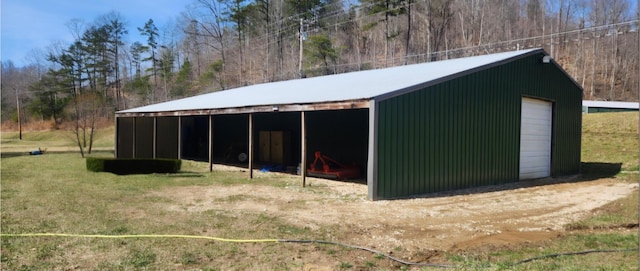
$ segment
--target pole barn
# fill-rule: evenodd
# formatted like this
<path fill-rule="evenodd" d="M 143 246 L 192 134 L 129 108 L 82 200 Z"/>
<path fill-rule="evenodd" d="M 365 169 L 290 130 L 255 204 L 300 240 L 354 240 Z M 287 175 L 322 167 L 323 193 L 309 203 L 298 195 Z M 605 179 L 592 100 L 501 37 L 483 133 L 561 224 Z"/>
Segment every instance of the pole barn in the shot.
<path fill-rule="evenodd" d="M 334 177 L 354 178 L 367 182 L 369 198 L 373 200 L 401 198 L 442 191 L 515 182 L 522 180 L 580 173 L 582 88 L 542 49 L 532 49 L 373 70 L 253 85 L 125 110 L 116 112 L 116 158 L 174 158 L 207 161 L 211 168 L 214 163 L 236 164 L 249 168 L 251 178 L 256 165 L 271 166 L 280 170 L 299 171 L 304 186 L 306 176 L 323 173 L 321 162 L 337 169 L 323 172 Z"/>

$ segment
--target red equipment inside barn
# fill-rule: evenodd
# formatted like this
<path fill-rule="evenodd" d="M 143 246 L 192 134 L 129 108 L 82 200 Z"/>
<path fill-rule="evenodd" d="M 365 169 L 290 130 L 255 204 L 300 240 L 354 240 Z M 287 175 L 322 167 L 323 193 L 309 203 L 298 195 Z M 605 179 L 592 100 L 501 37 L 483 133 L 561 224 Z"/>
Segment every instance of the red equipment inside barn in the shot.
<path fill-rule="evenodd" d="M 310 165 L 308 172 L 310 176 L 313 176 L 325 178 L 329 178 L 341 180 L 346 179 L 351 179 L 356 178 L 360 176 L 360 170 L 358 166 L 354 165 L 345 165 L 327 156 L 322 154 L 320 151 L 316 151 L 314 161 Z M 322 163 L 322 167 L 320 169 L 318 161 Z"/>

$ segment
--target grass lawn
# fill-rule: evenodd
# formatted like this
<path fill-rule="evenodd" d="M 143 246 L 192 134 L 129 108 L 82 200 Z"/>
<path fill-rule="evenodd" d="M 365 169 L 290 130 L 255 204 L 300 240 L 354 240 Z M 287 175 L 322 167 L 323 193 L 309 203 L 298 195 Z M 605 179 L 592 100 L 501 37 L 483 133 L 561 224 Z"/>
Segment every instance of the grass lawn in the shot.
<path fill-rule="evenodd" d="M 169 198 L 154 196 L 153 192 L 174 187 L 257 185 L 240 172 L 208 172 L 206 163 L 184 161 L 182 173 L 119 176 L 108 173 L 86 172 L 85 162 L 76 151 L 66 131 L 24 133 L 24 141 L 17 140 L 17 133 L 2 132 L 1 185 L 1 232 L 5 234 L 54 232 L 105 235 L 166 234 L 202 235 L 236 239 L 267 239 L 278 238 L 316 240 L 340 240 L 343 229 L 336 226 L 315 228 L 299 227 L 270 215 L 214 209 L 195 213 L 175 212 L 158 207 Z M 312 244 L 252 243 L 233 243 L 196 239 L 156 238 L 127 238 L 113 239 L 66 237 L 1 237 L 0 270 L 164 270 L 310 270 L 303 259 L 321 259 L 332 264 L 326 270 L 375 270 L 396 269 L 433 270 L 429 267 L 401 266 L 374 254 L 341 247 Z M 504 248 L 487 248 L 462 254 L 450 254 L 443 258 L 449 264 L 468 270 L 638 270 L 638 195 L 637 190 L 632 196 L 613 202 L 594 211 L 592 216 L 566 226 L 567 231 L 558 238 L 547 242 Z M 632 113 L 605 113 L 584 115 L 582 161 L 592 163 L 619 164 L 622 171 L 613 176 L 621 182 L 638 182 L 638 112 Z M 603 249 L 622 249 L 635 248 L 632 252 L 601 253 L 545 258 L 514 266 L 517 261 L 548 254 Z M 108 151 L 113 145 L 113 128 L 100 131 L 95 145 L 107 151 L 95 155 L 111 155 Z M 21 154 L 38 147 L 65 150 L 38 156 L 18 155 L 4 155 L 8 153 Z M 259 185 L 283 187 L 282 179 L 266 178 Z"/>
<path fill-rule="evenodd" d="M 75 137 L 71 131 L 65 130 L 55 130 L 51 131 L 27 131 L 22 133 L 22 140 L 19 139 L 19 133 L 15 131 L 1 131 L 0 151 L 4 157 L 15 155 L 21 155 L 40 148 L 52 152 L 79 152 Z M 97 129 L 94 138 L 93 150 L 100 152 L 111 151 L 112 153 L 114 146 L 114 135 L 115 129 L 112 127 L 102 129 Z"/>
<path fill-rule="evenodd" d="M 639 154 L 638 137 L 638 112 L 622 112 L 618 113 L 607 113 L 583 114 L 582 159 L 583 162 L 604 163 L 620 163 L 622 171 L 638 171 Z"/>

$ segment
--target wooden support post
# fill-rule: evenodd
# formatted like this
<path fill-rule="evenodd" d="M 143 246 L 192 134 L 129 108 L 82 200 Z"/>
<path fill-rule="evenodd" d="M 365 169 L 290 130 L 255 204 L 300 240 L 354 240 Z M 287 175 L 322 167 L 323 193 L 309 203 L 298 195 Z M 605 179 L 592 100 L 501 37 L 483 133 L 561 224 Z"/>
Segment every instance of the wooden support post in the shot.
<path fill-rule="evenodd" d="M 248 131 L 249 135 L 248 136 L 249 140 L 248 145 L 248 156 L 249 162 L 248 160 L 249 178 L 252 179 L 253 177 L 253 127 L 253 122 L 252 113 L 249 113 L 249 127 Z"/>
<path fill-rule="evenodd" d="M 303 110 L 301 113 L 301 154 L 300 173 L 302 181 L 302 187 L 306 187 L 306 159 L 307 155 L 306 144 L 306 128 L 305 113 Z"/>
<path fill-rule="evenodd" d="M 213 117 L 212 115 L 209 115 L 209 136 L 208 140 L 209 144 L 208 152 L 209 168 L 209 172 L 212 172 L 213 166 L 213 119 L 212 121 Z"/>
<path fill-rule="evenodd" d="M 118 158 L 118 136 L 119 138 L 118 131 L 118 119 L 117 115 L 114 119 L 115 126 L 114 143 L 114 158 Z"/>

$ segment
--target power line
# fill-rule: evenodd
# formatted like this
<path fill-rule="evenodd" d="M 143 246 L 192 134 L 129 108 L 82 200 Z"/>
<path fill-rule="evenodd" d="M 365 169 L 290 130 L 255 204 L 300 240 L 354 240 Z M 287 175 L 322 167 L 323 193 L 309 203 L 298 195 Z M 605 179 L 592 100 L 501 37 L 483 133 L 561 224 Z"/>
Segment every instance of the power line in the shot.
<path fill-rule="evenodd" d="M 430 61 L 432 57 L 449 58 L 453 55 L 460 56 L 483 54 L 487 53 L 536 47 L 561 43 L 555 39 L 561 39 L 564 44 L 576 42 L 580 39 L 594 39 L 613 34 L 610 31 L 615 30 L 615 35 L 638 31 L 637 20 L 606 24 L 539 35 L 530 37 L 516 38 L 471 46 L 401 56 L 397 57 L 384 58 L 395 63 L 405 64 L 409 61 L 415 63 Z M 251 38 L 250 48 L 258 51 L 260 47 L 266 49 L 285 40 L 289 41 L 294 39 L 298 39 L 301 31 L 298 22 L 307 13 L 299 13 L 270 22 L 266 27 L 266 33 Z M 374 6 L 373 2 L 351 7 L 348 10 L 334 2 L 323 6 L 316 7 L 316 10 L 323 9 L 332 11 L 320 14 L 317 20 L 326 22 L 344 16 L 344 20 L 339 21 L 320 26 L 320 30 L 324 32 L 343 25 L 373 18 L 385 12 L 397 10 L 408 6 L 400 6 L 390 10 L 385 10 L 374 13 L 363 13 L 362 11 Z M 376 63 L 375 58 L 367 61 L 351 62 L 331 65 L 334 69 L 365 64 Z M 409 5 L 418 5 L 428 2 L 425 0 L 411 2 Z M 627 27 L 626 31 L 618 32 L 619 27 Z M 281 74 L 281 79 L 289 79 L 287 75 Z M 581 35 L 578 39 L 567 36 Z M 262 81 L 270 81 L 265 76 Z M 607 31 L 603 33 L 596 33 L 600 31 Z M 233 45 L 228 49 L 233 50 Z"/>

